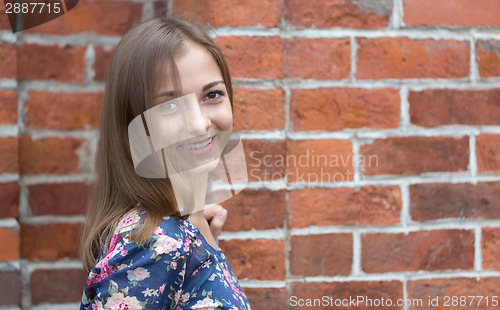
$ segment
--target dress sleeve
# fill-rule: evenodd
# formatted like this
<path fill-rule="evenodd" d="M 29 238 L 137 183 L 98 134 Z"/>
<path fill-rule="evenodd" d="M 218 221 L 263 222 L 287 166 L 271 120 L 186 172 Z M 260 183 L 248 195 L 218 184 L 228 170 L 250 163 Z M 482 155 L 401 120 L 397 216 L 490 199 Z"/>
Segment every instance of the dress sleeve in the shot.
<path fill-rule="evenodd" d="M 132 242 L 127 236 L 130 234 L 116 233 L 111 240 L 109 253 L 99 261 L 90 273 L 84 295 L 84 302 L 87 298 L 87 303 L 82 302 L 82 309 L 174 309 L 181 297 L 186 268 L 186 248 L 188 240 L 181 230 L 174 230 L 164 231 L 160 226 L 149 241 L 143 245 Z"/>

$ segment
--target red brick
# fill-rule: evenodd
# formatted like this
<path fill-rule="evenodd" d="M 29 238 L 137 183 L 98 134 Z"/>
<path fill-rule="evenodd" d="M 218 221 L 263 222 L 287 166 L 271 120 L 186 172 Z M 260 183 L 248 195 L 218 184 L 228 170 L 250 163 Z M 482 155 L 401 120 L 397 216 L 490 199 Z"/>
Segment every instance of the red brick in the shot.
<path fill-rule="evenodd" d="M 500 76 L 500 41 L 492 40 L 478 40 L 476 44 L 476 60 L 478 64 L 478 68 L 480 77 L 483 78 L 493 77 Z"/>
<path fill-rule="evenodd" d="M 30 33 L 41 33 L 66 35 L 68 34 L 89 32 L 101 35 L 108 35 L 121 36 L 133 26 L 139 23 L 142 17 L 143 5 L 144 4 L 130 1 L 86 1 L 80 0 L 77 6 L 68 13 L 49 22 L 30 29 L 25 32 Z"/>
<path fill-rule="evenodd" d="M 359 164 L 366 175 L 393 174 L 413 175 L 427 172 L 448 171 L 466 171 L 469 159 L 469 152 L 468 137 L 457 138 L 445 137 L 396 137 L 384 139 L 376 140 L 370 144 L 364 145 L 360 147 L 360 153 L 363 158 L 376 158 L 376 164 L 365 165 L 367 162 Z"/>
<path fill-rule="evenodd" d="M 410 207 L 411 218 L 416 221 L 423 221 L 440 219 L 445 218 L 471 218 L 494 219 L 500 218 L 500 182 L 488 182 L 490 183 L 466 184 L 443 184 L 439 183 L 417 184 L 410 186 L 410 198 L 411 202 Z"/>
<path fill-rule="evenodd" d="M 17 124 L 17 93 L 14 91 L 0 90 L 0 125 L 13 125 Z"/>
<path fill-rule="evenodd" d="M 350 39 L 319 39 L 297 38 L 283 39 L 283 48 L 284 52 L 283 59 L 283 70 L 286 77 L 297 77 L 309 79 L 322 79 L 333 80 L 348 79 L 350 75 L 351 61 L 351 52 Z"/>
<path fill-rule="evenodd" d="M 26 125 L 33 128 L 40 129 L 77 129 L 96 128 L 98 124 L 101 107 L 103 99 L 103 92 L 93 93 L 74 93 L 60 92 L 30 91 L 28 99 L 25 104 L 26 112 Z"/>
<path fill-rule="evenodd" d="M 349 128 L 373 128 L 377 129 L 396 128 L 399 126 L 400 104 L 400 99 L 399 92 L 395 89 L 378 89 L 374 90 L 350 88 L 322 88 L 318 89 L 292 90 L 290 101 L 290 117 L 294 130 L 341 130 Z"/>
<path fill-rule="evenodd" d="M 19 169 L 19 162 L 18 164 L 19 156 L 19 139 L 16 137 L 2 137 L 0 140 L 0 173 L 18 173 Z"/>
<path fill-rule="evenodd" d="M 286 202 L 284 190 L 277 191 L 261 190 L 242 190 L 239 194 L 223 203 L 223 205 L 228 211 L 228 215 L 227 220 L 224 226 L 224 231 L 238 231 L 254 229 L 265 229 L 282 228 L 284 223 Z"/>
<path fill-rule="evenodd" d="M 77 258 L 78 246 L 82 225 L 79 223 L 64 223 L 42 224 L 33 224 L 21 223 L 21 257 L 27 259 L 54 260 L 65 258 Z"/>
<path fill-rule="evenodd" d="M 490 270 L 500 270 L 500 262 L 498 258 L 500 254 L 500 228 L 496 227 L 484 227 L 482 230 L 481 244 L 482 252 L 482 268 Z"/>
<path fill-rule="evenodd" d="M 64 82 L 68 82 L 83 83 L 85 78 L 85 61 L 84 56 L 86 47 L 78 47 L 67 45 L 62 47 L 54 45 L 45 46 L 34 44 L 25 44 L 19 47 L 18 54 L 18 78 L 22 80 L 27 79 L 51 79 Z"/>
<path fill-rule="evenodd" d="M 362 245 L 362 256 L 361 260 L 362 270 L 368 273 L 415 271 L 423 270 L 430 271 L 452 269 L 472 269 L 474 262 L 474 235 L 472 231 L 462 230 L 436 230 L 432 231 L 425 231 L 411 232 L 407 235 L 400 233 L 395 234 L 381 233 L 364 234 L 361 239 Z"/>
<path fill-rule="evenodd" d="M 285 177 L 286 162 L 285 147 L 285 141 L 271 141 L 249 140 L 244 140 L 243 144 L 245 152 L 248 177 L 248 181 L 268 181 L 280 179 Z"/>
<path fill-rule="evenodd" d="M 354 176 L 352 147 L 349 140 L 314 140 L 292 141 L 287 141 L 287 156 L 284 161 L 287 166 L 287 178 L 288 182 L 304 182 L 308 183 L 315 182 L 343 182 L 352 180 Z"/>
<path fill-rule="evenodd" d="M 285 18 L 287 22 L 295 26 L 323 28 L 337 27 L 354 28 L 375 28 L 377 29 L 386 27 L 392 12 L 392 1 L 387 0 L 375 1 L 328 0 L 314 0 L 310 1 L 292 0 L 285 0 Z"/>
<path fill-rule="evenodd" d="M 406 38 L 378 38 L 374 39 L 358 39 L 357 62 L 357 79 L 409 78 L 466 78 L 469 74 L 469 58 L 470 50 L 469 43 L 465 42 L 448 40 L 414 40 Z"/>
<path fill-rule="evenodd" d="M 50 303 L 54 304 L 61 303 L 76 303 L 81 301 L 82 293 L 86 279 L 85 273 L 80 269 L 38 269 L 31 272 L 29 288 L 30 286 L 31 304 L 36 305 L 43 303 Z"/>
<path fill-rule="evenodd" d="M 403 284 L 398 281 L 353 281 L 351 282 L 322 282 L 300 283 L 292 283 L 289 301 L 292 309 L 356 309 L 360 310 L 369 309 L 378 309 L 383 310 L 402 309 L 394 306 L 397 299 L 403 298 Z M 340 302 L 347 300 L 353 299 L 357 300 L 358 296 L 363 297 L 365 300 L 370 299 L 372 304 L 366 302 L 362 302 L 346 307 L 339 306 L 339 304 L 335 305 L 335 301 Z M 380 300 L 383 298 L 386 300 L 391 299 L 394 303 L 392 307 L 379 305 L 374 307 L 374 299 Z M 322 304 L 318 302 L 322 300 L 323 296 L 328 296 L 327 304 Z M 319 299 L 314 306 L 314 299 Z M 331 299 L 333 304 L 330 304 Z"/>
<path fill-rule="evenodd" d="M 90 191 L 90 185 L 82 183 L 54 183 L 52 184 L 41 184 L 28 186 L 29 198 L 28 202 L 32 215 L 84 215 Z"/>
<path fill-rule="evenodd" d="M 0 218 L 14 217 L 18 217 L 18 210 L 19 196 L 20 188 L 17 182 L 7 183 L 0 184 Z"/>
<path fill-rule="evenodd" d="M 331 234 L 300 236 L 292 236 L 290 241 L 291 245 L 291 250 L 289 255 L 290 265 L 290 271 L 292 275 L 309 276 L 325 276 L 350 275 L 353 256 L 353 240 L 351 234 L 343 233 L 345 234 Z"/>
<path fill-rule="evenodd" d="M 500 135 L 488 134 L 484 134 L 476 137 L 476 152 L 478 171 L 481 172 L 500 172 Z"/>
<path fill-rule="evenodd" d="M 498 288 L 500 285 L 500 277 L 483 277 L 480 279 L 479 278 L 452 278 L 430 279 L 411 281 L 407 282 L 408 299 L 421 298 L 424 302 L 424 307 L 414 308 L 412 309 L 464 309 L 473 309 L 477 310 L 490 309 L 495 309 L 498 307 L 492 306 L 492 296 L 498 296 Z M 453 296 L 457 296 L 459 302 L 460 296 L 464 296 L 468 299 L 466 305 L 453 307 L 452 300 Z M 428 306 L 428 302 L 429 296 L 434 299 L 438 296 L 439 307 Z M 478 296 L 473 300 L 470 296 Z M 486 297 L 488 297 L 488 307 L 486 303 Z"/>
<path fill-rule="evenodd" d="M 162 0 L 158 0 L 153 2 L 154 12 L 154 16 L 157 17 L 162 17 L 167 16 L 168 8 L 167 9 L 168 4 L 167 2 Z"/>
<path fill-rule="evenodd" d="M 17 52 L 16 45 L 6 43 L 2 43 L 0 46 L 0 78 L 4 78 L 15 79 L 17 76 Z"/>
<path fill-rule="evenodd" d="M 216 38 L 216 43 L 221 49 L 228 64 L 229 69 L 233 78 L 256 78 L 279 79 L 283 78 L 282 67 L 282 45 L 280 37 L 256 37 L 234 36 L 225 36 Z"/>
<path fill-rule="evenodd" d="M 400 189 L 397 187 L 382 187 L 366 186 L 358 190 L 354 189 L 346 188 L 324 189 L 326 188 L 306 189 L 298 190 L 289 192 L 289 226 L 293 228 L 307 227 L 312 225 L 319 226 L 346 225 L 390 225 L 398 223 L 402 206 Z M 314 212 L 311 212 L 311 206 L 314 206 Z"/>
<path fill-rule="evenodd" d="M 288 308 L 287 293 L 285 288 L 256 288 L 244 287 L 243 290 L 248 299 L 252 309 L 269 310 L 287 310 Z"/>
<path fill-rule="evenodd" d="M 0 261 L 10 261 L 19 259 L 19 240 L 20 242 L 19 230 L 16 228 L 12 228 L 0 227 L 0 242 L 1 246 L 0 257 Z"/>
<path fill-rule="evenodd" d="M 403 0 L 403 22 L 409 26 L 500 26 L 500 2 L 493 0 L 444 0 L 439 1 L 427 0 Z"/>
<path fill-rule="evenodd" d="M 21 306 L 21 297 L 22 289 L 21 276 L 20 272 L 16 271 L 0 271 L 0 306 Z"/>
<path fill-rule="evenodd" d="M 279 240 L 242 240 L 234 239 L 232 240 L 220 240 L 220 246 L 226 255 L 236 276 L 240 279 L 271 280 L 284 280 L 285 276 L 285 257 L 284 242 Z"/>
<path fill-rule="evenodd" d="M 93 68 L 95 72 L 94 80 L 101 81 L 106 80 L 108 70 L 111 59 L 115 49 L 115 47 L 103 46 L 97 46 L 95 49 L 95 60 Z"/>
<path fill-rule="evenodd" d="M 418 92 L 410 92 L 409 97 L 411 123 L 419 126 L 430 127 L 455 124 L 478 125 L 496 125 L 500 124 L 500 106 L 498 103 L 500 100 L 500 89 L 482 90 L 465 90 L 443 89 L 429 89 Z"/>
<path fill-rule="evenodd" d="M 0 2 L 0 30 L 11 30 L 11 28 L 8 16 L 5 12 L 6 10 L 4 2 Z M 1 69 L 0 71 L 1 73 Z"/>
<path fill-rule="evenodd" d="M 233 130 L 237 131 L 242 130 L 264 130 L 283 129 L 285 124 L 284 102 L 285 98 L 283 89 L 270 89 L 266 90 L 258 89 L 251 89 L 235 88 L 233 98 L 233 113 L 234 117 L 233 124 Z"/>
<path fill-rule="evenodd" d="M 184 17 L 189 19 L 196 18 L 198 22 L 203 24 L 208 23 L 212 26 L 253 26 L 276 27 L 278 26 L 281 14 L 281 0 L 259 0 L 249 1 L 215 0 L 173 0 L 173 14 Z"/>
<path fill-rule="evenodd" d="M 79 160 L 78 151 L 84 147 L 84 140 L 73 138 L 42 138 L 33 140 L 31 136 L 23 136 L 21 140 L 20 154 L 21 174 L 35 174 L 46 173 L 59 174 L 76 173 L 79 169 Z"/>

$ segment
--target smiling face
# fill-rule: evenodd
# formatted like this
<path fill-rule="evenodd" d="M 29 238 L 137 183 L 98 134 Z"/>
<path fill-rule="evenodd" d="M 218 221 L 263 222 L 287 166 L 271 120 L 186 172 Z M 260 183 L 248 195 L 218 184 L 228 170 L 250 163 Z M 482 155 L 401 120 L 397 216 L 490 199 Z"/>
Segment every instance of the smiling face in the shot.
<path fill-rule="evenodd" d="M 196 168 L 196 172 L 207 171 L 216 166 L 221 154 L 229 139 L 232 129 L 232 110 L 230 101 L 219 66 L 210 52 L 202 46 L 191 42 L 187 42 L 183 53 L 175 58 L 181 90 L 176 90 L 171 78 L 160 79 L 160 86 L 155 96 L 155 106 L 144 113 L 149 132 L 156 149 L 162 148 L 165 150 L 164 159 L 170 174 L 173 170 L 178 172 Z"/>

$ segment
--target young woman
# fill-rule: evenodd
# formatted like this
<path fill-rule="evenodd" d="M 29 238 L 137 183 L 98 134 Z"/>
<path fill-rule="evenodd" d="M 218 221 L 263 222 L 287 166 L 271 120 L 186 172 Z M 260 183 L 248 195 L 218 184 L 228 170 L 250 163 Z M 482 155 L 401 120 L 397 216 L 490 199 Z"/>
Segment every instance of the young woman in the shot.
<path fill-rule="evenodd" d="M 219 206 L 203 210 L 208 172 L 218 163 L 217 158 L 226 147 L 232 127 L 232 86 L 227 66 L 219 49 L 205 33 L 195 26 L 180 18 L 171 17 L 153 19 L 134 28 L 125 35 L 117 47 L 110 64 L 102 113 L 96 165 L 97 177 L 87 211 L 87 220 L 83 233 L 80 250 L 85 269 L 89 272 L 80 309 L 250 309 L 247 299 L 215 239 L 225 220 L 225 210 Z M 154 154 L 150 157 L 138 155 L 136 146 L 142 135 L 130 131 L 135 123 L 146 128 L 143 135 Z M 142 166 L 136 160 L 151 159 L 147 172 L 137 173 Z M 149 177 L 148 173 L 158 173 L 164 177 Z M 152 146 L 161 143 L 161 150 Z"/>

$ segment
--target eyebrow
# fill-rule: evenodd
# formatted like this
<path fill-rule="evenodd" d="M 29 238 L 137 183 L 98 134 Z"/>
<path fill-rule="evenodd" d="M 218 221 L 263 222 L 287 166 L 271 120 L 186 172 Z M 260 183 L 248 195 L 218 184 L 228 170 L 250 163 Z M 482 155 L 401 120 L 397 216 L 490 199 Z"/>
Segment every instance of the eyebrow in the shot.
<path fill-rule="evenodd" d="M 169 91 L 162 92 L 157 94 L 154 98 L 155 99 L 161 97 L 174 97 L 176 96 L 178 92 L 173 90 L 169 90 Z M 207 84 L 202 87 L 202 90 L 203 92 L 219 84 L 224 84 L 226 83 L 222 80 L 218 80 Z"/>
<path fill-rule="evenodd" d="M 172 90 L 171 91 L 167 91 L 159 93 L 156 95 L 155 95 L 154 99 L 156 99 L 160 97 L 175 97 L 177 92 Z"/>
<path fill-rule="evenodd" d="M 223 85 L 224 83 L 224 81 L 222 80 L 217 80 L 219 81 L 215 81 L 205 85 L 204 87 L 203 85 L 202 91 L 205 91 L 217 85 L 222 83 Z"/>

